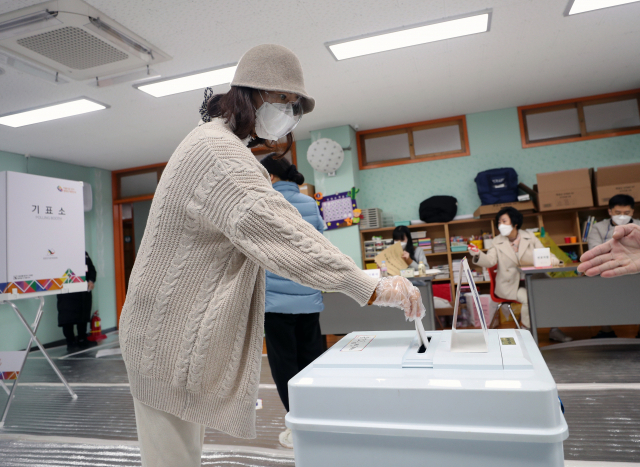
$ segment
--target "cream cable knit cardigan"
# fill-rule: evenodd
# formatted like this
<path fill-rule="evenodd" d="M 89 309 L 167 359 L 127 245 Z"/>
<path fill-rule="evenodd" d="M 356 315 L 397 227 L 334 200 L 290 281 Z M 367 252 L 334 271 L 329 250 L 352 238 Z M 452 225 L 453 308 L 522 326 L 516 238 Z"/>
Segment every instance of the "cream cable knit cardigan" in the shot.
<path fill-rule="evenodd" d="M 165 169 L 155 194 L 146 229 L 130 279 L 128 293 L 120 321 L 120 341 L 133 396 L 143 403 L 188 421 L 199 423 L 242 438 L 255 438 L 255 407 L 260 375 L 265 293 L 265 269 L 313 288 L 345 293 L 364 306 L 377 287 L 377 280 L 370 278 L 299 215 L 281 194 L 272 189 L 268 174 L 250 151 L 220 118 L 195 128 L 179 145 Z"/>

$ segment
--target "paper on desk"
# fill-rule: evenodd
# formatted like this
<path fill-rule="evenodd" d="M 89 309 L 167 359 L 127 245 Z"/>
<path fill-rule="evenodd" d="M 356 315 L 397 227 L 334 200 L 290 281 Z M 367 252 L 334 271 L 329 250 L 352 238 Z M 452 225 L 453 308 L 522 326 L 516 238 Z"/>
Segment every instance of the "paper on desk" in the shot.
<path fill-rule="evenodd" d="M 405 261 L 402 257 L 403 249 L 400 243 L 396 243 L 389 247 L 376 256 L 375 260 L 379 268 L 384 260 L 386 262 L 387 272 L 390 275 L 396 276 L 400 275 L 400 271 L 407 268 L 407 265 Z"/>
<path fill-rule="evenodd" d="M 122 353 L 121 348 L 117 348 L 111 349 L 107 349 L 99 350 L 96 355 L 96 358 L 98 358 L 106 356 L 117 355 L 121 355 Z"/>

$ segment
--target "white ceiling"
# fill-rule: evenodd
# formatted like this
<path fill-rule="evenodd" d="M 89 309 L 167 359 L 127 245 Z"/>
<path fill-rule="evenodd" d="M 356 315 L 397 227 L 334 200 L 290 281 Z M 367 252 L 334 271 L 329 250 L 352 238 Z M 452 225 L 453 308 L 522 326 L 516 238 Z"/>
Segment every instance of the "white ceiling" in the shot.
<path fill-rule="evenodd" d="M 640 2 L 565 18 L 563 13 L 569 0 L 296 0 L 87 0 L 90 4 L 172 56 L 172 60 L 152 67 L 166 77 L 236 62 L 247 49 L 261 43 L 278 43 L 293 49 L 302 61 L 307 91 L 316 98 L 316 110 L 303 118 L 295 133 L 297 139 L 308 138 L 309 131 L 348 124 L 366 129 L 568 98 L 640 88 Z M 156 99 L 133 88 L 130 82 L 99 89 L 82 81 L 56 86 L 8 67 L 0 78 L 0 114 L 83 96 L 111 105 L 109 110 L 14 129 L 0 126 L 0 150 L 113 170 L 167 161 L 179 142 L 198 123 L 202 90 Z M 493 8 L 491 32 L 336 62 L 323 43 L 487 9 Z M 42 2 L 38 0 L 0 0 L 0 14 Z M 222 93 L 229 87 L 221 85 L 218 89 Z"/>

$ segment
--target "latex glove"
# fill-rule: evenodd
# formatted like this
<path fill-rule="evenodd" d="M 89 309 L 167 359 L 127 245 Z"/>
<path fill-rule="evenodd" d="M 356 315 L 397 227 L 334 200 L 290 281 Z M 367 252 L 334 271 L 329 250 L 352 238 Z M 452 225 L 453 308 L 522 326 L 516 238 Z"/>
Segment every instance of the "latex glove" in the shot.
<path fill-rule="evenodd" d="M 616 226 L 612 239 L 584 253 L 580 259 L 582 263 L 578 268 L 578 272 L 583 272 L 588 276 L 592 276 L 601 275 L 602 277 L 609 278 L 631 274 L 640 273 L 640 226 L 633 224 L 629 224 L 622 226 Z"/>
<path fill-rule="evenodd" d="M 423 304 L 420 292 L 418 288 L 405 278 L 398 276 L 386 277 L 381 279 L 376 289 L 376 298 L 373 304 L 379 306 L 397 307 L 403 309 L 405 314 L 406 319 L 412 321 L 416 319 L 422 319 L 425 313 L 425 308 Z"/>
<path fill-rule="evenodd" d="M 411 258 L 409 253 L 405 251 L 402 253 L 402 257 L 406 264 L 410 266 L 413 262 L 413 261 Z"/>
<path fill-rule="evenodd" d="M 480 249 L 474 244 L 468 244 L 468 249 L 472 256 L 476 256 L 480 254 Z"/>

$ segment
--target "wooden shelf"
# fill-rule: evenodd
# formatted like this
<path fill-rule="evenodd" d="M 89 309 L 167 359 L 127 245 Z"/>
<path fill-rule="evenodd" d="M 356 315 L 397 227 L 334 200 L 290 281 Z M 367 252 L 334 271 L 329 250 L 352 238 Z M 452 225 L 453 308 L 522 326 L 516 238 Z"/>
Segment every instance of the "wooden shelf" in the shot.
<path fill-rule="evenodd" d="M 577 246 L 584 245 L 587 243 L 585 242 L 577 242 L 575 243 L 557 243 L 558 248 L 559 247 L 566 246 Z"/>

